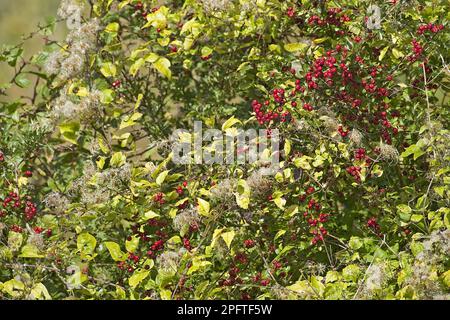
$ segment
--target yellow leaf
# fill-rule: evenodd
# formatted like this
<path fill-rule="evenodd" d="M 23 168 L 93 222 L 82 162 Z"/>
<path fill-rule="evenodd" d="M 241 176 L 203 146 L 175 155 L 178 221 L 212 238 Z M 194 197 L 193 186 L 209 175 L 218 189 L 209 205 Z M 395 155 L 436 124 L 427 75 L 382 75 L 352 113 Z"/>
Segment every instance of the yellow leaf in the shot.
<path fill-rule="evenodd" d="M 171 79 L 172 75 L 170 68 L 171 64 L 169 60 L 167 58 L 161 57 L 153 64 L 156 69 L 162 74 L 169 79 Z"/>
<path fill-rule="evenodd" d="M 197 198 L 198 202 L 198 210 L 199 214 L 205 216 L 209 216 L 210 210 L 210 206 L 209 202 L 203 199 L 199 198 Z"/>
<path fill-rule="evenodd" d="M 228 232 L 222 233 L 221 236 L 225 242 L 228 248 L 232 247 L 231 246 L 231 243 L 235 236 L 235 232 L 234 231 L 230 231 Z"/>
<path fill-rule="evenodd" d="M 286 44 L 284 45 L 284 49 L 289 52 L 295 52 L 300 51 L 308 47 L 308 44 L 304 43 L 289 43 L 291 44 Z"/>

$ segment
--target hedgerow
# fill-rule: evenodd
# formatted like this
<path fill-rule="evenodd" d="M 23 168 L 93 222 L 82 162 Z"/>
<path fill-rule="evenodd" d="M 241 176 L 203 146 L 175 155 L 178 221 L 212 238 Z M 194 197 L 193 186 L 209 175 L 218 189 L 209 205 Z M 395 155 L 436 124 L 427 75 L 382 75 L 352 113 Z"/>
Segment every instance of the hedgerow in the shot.
<path fill-rule="evenodd" d="M 449 299 L 450 182 L 449 29 L 448 1 L 389 1 L 169 0 L 163 1 L 63 0 L 55 18 L 39 26 L 36 32 L 23 38 L 18 45 L 5 45 L 0 52 L 0 61 L 12 69 L 14 76 L 0 87 L 0 295 L 2 299 Z M 262 173 L 266 163 L 173 163 L 175 144 L 195 139 L 195 134 L 173 135 L 176 129 L 192 130 L 195 121 L 201 121 L 205 130 L 213 127 L 232 137 L 240 129 L 278 129 L 280 137 L 280 161 L 273 176 Z M 23 49 L 26 40 L 42 38 L 42 50 L 28 58 Z M 67 28 L 67 38 L 61 42 L 53 37 L 54 28 Z M 204 151 L 215 147 L 203 144 Z"/>

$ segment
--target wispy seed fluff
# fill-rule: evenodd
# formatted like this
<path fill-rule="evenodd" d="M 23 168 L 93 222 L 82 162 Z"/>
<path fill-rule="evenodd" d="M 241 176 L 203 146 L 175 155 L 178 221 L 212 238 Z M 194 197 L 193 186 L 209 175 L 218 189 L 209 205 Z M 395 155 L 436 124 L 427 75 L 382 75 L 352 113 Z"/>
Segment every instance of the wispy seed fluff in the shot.
<path fill-rule="evenodd" d="M 83 69 L 84 63 L 84 59 L 83 55 L 78 53 L 79 52 L 71 52 L 66 58 L 61 61 L 60 66 L 60 70 L 59 77 L 63 80 L 67 80 L 76 75 Z"/>
<path fill-rule="evenodd" d="M 362 133 L 358 130 L 356 129 L 354 129 L 350 132 L 349 139 L 354 145 L 359 146 L 361 145 L 363 137 Z"/>
<path fill-rule="evenodd" d="M 232 179 L 224 179 L 216 185 L 210 189 L 210 197 L 211 199 L 222 203 L 226 203 L 230 202 L 234 200 L 234 191 L 236 187 L 236 181 Z"/>
<path fill-rule="evenodd" d="M 438 230 L 433 232 L 427 240 L 423 242 L 423 251 L 416 255 L 412 268 L 412 271 L 406 281 L 407 284 L 413 287 L 420 299 L 429 299 L 444 298 L 448 299 L 449 297 L 441 287 L 437 278 L 438 271 L 443 272 L 447 270 L 439 270 L 439 266 L 443 265 L 443 263 L 450 255 L 450 230 L 439 231 Z"/>
<path fill-rule="evenodd" d="M 387 281 L 389 277 L 385 263 L 374 263 L 370 265 L 366 271 L 366 276 L 363 284 L 362 285 L 362 289 L 359 294 L 367 298 L 371 298 L 375 295 L 377 291 L 385 287 Z"/>
<path fill-rule="evenodd" d="M 158 257 L 157 262 L 160 268 L 166 271 L 176 272 L 178 269 L 181 259 L 186 252 L 186 249 L 182 248 L 178 251 L 167 251 L 163 253 Z"/>
<path fill-rule="evenodd" d="M 61 66 L 61 62 L 64 57 L 63 56 L 60 50 L 49 53 L 49 54 L 45 63 L 43 66 L 43 70 L 48 74 L 55 74 L 59 72 Z"/>
<path fill-rule="evenodd" d="M 74 77 L 82 71 L 85 63 L 86 53 L 95 49 L 97 38 L 97 34 L 100 29 L 100 27 L 98 19 L 93 19 L 79 25 L 79 27 L 72 29 L 67 37 L 68 46 L 67 51 L 57 51 L 50 53 L 44 66 L 44 71 L 50 74 L 58 74 L 59 78 L 64 81 Z"/>
<path fill-rule="evenodd" d="M 60 97 L 55 100 L 53 108 L 51 113 L 53 118 L 60 119 L 78 119 L 85 123 L 89 123 L 93 121 L 101 115 L 102 99 L 102 93 L 97 90 L 92 90 L 86 97 L 82 97 L 80 101 L 77 103 L 71 100 L 66 94 L 62 94 Z"/>
<path fill-rule="evenodd" d="M 206 12 L 221 11 L 225 11 L 232 3 L 232 1 L 230 0 L 200 0 L 201 4 L 202 2 L 203 7 Z"/>
<path fill-rule="evenodd" d="M 46 208 L 50 209 L 52 214 L 58 215 L 62 215 L 67 209 L 70 203 L 70 202 L 67 197 L 62 194 L 58 192 L 51 192 L 51 193 L 47 195 L 43 201 L 44 205 L 45 204 Z"/>
<path fill-rule="evenodd" d="M 77 52 L 83 54 L 90 50 L 94 49 L 97 39 L 97 34 L 100 29 L 100 25 L 98 19 L 93 19 L 84 23 L 78 28 L 71 31 L 67 37 L 67 41 L 71 47 L 71 51 Z"/>
<path fill-rule="evenodd" d="M 272 183 L 270 179 L 265 175 L 263 175 L 261 170 L 256 170 L 258 171 L 255 171 L 248 177 L 246 181 L 251 190 L 252 195 L 256 197 L 261 196 L 263 196 L 267 194 L 271 191 L 272 187 Z"/>
<path fill-rule="evenodd" d="M 72 19 L 77 16 L 81 18 L 82 11 L 83 9 L 83 5 L 80 1 L 76 0 L 62 0 L 58 9 L 57 14 L 60 18 L 65 19 Z"/>
<path fill-rule="evenodd" d="M 179 231 L 183 229 L 188 228 L 191 226 L 198 225 L 200 222 L 200 217 L 195 209 L 191 208 L 188 208 L 183 210 L 175 216 L 175 217 L 173 221 L 174 228 Z"/>
<path fill-rule="evenodd" d="M 381 160 L 392 161 L 398 161 L 399 157 L 399 153 L 397 149 L 394 147 L 385 143 L 381 142 L 379 146 Z"/>

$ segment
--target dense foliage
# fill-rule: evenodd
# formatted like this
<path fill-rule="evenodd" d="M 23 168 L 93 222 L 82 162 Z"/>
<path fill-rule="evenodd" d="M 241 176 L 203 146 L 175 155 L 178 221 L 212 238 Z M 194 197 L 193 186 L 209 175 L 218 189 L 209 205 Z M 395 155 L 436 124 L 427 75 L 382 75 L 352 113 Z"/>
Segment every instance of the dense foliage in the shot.
<path fill-rule="evenodd" d="M 63 0 L 56 18 L 45 23 L 18 45 L 2 47 L 0 61 L 16 70 L 10 82 L 0 84 L 0 295 L 4 299 L 442 299 L 449 297 L 450 184 L 449 31 L 449 8 L 447 0 L 370 1 L 358 0 L 324 1 L 242 0 L 90 1 Z M 171 146 L 178 139 L 189 139 L 194 136 L 173 137 L 172 132 L 180 127 L 191 131 L 195 120 L 210 128 L 220 128 L 231 136 L 240 128 L 278 129 L 281 136 L 280 168 L 273 177 L 261 174 L 262 162 L 230 165 L 174 164 Z M 43 50 L 27 59 L 22 44 L 33 36 L 43 38 Z M 53 28 L 68 26 L 68 36 L 62 43 L 52 39 Z M 380 8 L 380 28 L 368 27 L 376 11 L 367 9 L 375 3 Z M 10 94 L 17 87 L 23 95 Z"/>

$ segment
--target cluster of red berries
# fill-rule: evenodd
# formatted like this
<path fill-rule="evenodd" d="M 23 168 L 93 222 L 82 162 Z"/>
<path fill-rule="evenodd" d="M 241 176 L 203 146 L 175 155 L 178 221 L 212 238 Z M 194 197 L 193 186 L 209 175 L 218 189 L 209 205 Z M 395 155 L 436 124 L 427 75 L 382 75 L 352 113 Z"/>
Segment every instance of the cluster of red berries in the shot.
<path fill-rule="evenodd" d="M 237 283 L 242 285 L 243 281 L 239 276 L 240 269 L 236 266 L 232 265 L 230 269 L 229 268 L 228 275 L 229 275 L 227 279 L 222 279 L 219 281 L 219 285 L 222 286 L 231 286 Z"/>
<path fill-rule="evenodd" d="M 361 183 L 361 167 L 357 166 L 351 166 L 347 168 L 346 169 L 347 173 L 354 177 L 355 181 L 359 183 L 360 181 Z"/>
<path fill-rule="evenodd" d="M 36 227 L 33 227 L 33 231 L 37 234 L 42 234 L 40 233 L 44 232 L 44 228 L 38 226 L 34 226 Z M 46 231 L 45 229 L 45 235 L 48 237 L 50 237 L 52 234 L 53 233 L 51 229 L 47 229 Z"/>
<path fill-rule="evenodd" d="M 324 238 L 328 233 L 324 225 L 328 221 L 330 214 L 321 212 L 322 206 L 312 197 L 308 202 L 307 206 L 307 210 L 303 213 L 303 217 L 311 228 L 310 231 L 313 236 L 311 240 L 311 244 L 316 244 L 324 240 Z M 310 186 L 311 187 L 306 188 L 305 193 L 299 196 L 299 201 L 303 203 L 306 199 L 306 197 L 312 195 L 316 191 L 314 187 Z"/>
<path fill-rule="evenodd" d="M 293 7 L 288 7 L 287 12 L 287 16 L 291 18 L 294 17 L 295 13 L 295 11 Z"/>
<path fill-rule="evenodd" d="M 354 158 L 357 160 L 361 160 L 366 159 L 366 150 L 363 148 L 359 148 L 354 151 Z"/>
<path fill-rule="evenodd" d="M 128 260 L 135 262 L 133 263 L 138 263 L 140 259 L 141 258 L 137 255 L 132 253 L 129 253 L 128 258 Z"/>
<path fill-rule="evenodd" d="M 444 27 L 442 24 L 438 25 L 433 24 L 429 23 L 430 24 L 425 24 L 418 27 L 417 32 L 417 34 L 422 35 L 426 32 L 437 33 L 440 31 L 444 29 Z"/>
<path fill-rule="evenodd" d="M 247 255 L 245 253 L 239 252 L 234 256 L 234 260 L 242 264 L 246 264 L 248 261 Z"/>
<path fill-rule="evenodd" d="M 112 87 L 116 89 L 120 87 L 121 86 L 121 82 L 120 80 L 116 80 L 112 83 Z"/>
<path fill-rule="evenodd" d="M 187 238 L 183 238 L 183 245 L 186 250 L 190 251 L 192 250 L 192 246 L 189 239 Z"/>
<path fill-rule="evenodd" d="M 144 4 L 140 1 L 135 4 L 134 5 L 135 12 L 141 13 L 139 14 L 142 16 L 145 20 L 149 12 L 145 10 Z M 158 10 L 160 8 L 154 7 L 156 8 L 152 8 L 151 12 L 154 12 Z"/>
<path fill-rule="evenodd" d="M 164 197 L 164 193 L 160 192 L 155 195 L 154 194 L 153 201 L 160 204 L 161 205 L 163 205 L 165 202 Z"/>
<path fill-rule="evenodd" d="M 15 225 L 12 225 L 10 229 L 12 232 L 21 233 L 23 232 L 23 228 L 19 226 Z"/>
<path fill-rule="evenodd" d="M 28 221 L 33 219 L 37 213 L 37 209 L 36 205 L 32 202 L 30 201 L 26 201 L 25 211 L 24 209 L 24 211 L 26 220 L 28 220 Z"/>
<path fill-rule="evenodd" d="M 418 60 L 422 54 L 423 52 L 423 47 L 417 40 L 413 39 L 412 41 L 413 51 L 413 55 L 412 53 L 409 57 L 408 55 L 408 59 L 410 62 L 414 62 Z"/>
<path fill-rule="evenodd" d="M 320 57 L 315 60 L 310 68 L 309 72 L 306 73 L 305 78 L 307 84 L 309 89 L 319 89 L 318 81 L 322 78 L 329 87 L 334 83 L 333 79 L 337 73 L 338 69 L 337 60 L 335 56 L 343 47 L 339 46 L 339 50 L 330 50 L 326 52 L 326 57 Z M 342 74 L 341 76 L 344 81 L 352 78 L 352 74 L 349 72 L 348 68 L 344 62 L 341 62 L 339 66 L 342 70 Z M 346 50 L 343 50 L 344 57 L 346 54 Z"/>
<path fill-rule="evenodd" d="M 261 273 L 256 274 L 253 278 L 253 280 L 255 283 L 259 283 L 262 286 L 268 286 L 270 283 L 270 279 L 266 279 L 262 278 L 262 277 Z"/>
<path fill-rule="evenodd" d="M 188 187 L 187 186 L 187 181 L 185 181 L 181 184 L 183 185 L 177 186 L 177 187 L 175 191 L 178 193 L 176 194 L 182 195 L 184 192 L 184 188 Z"/>
<path fill-rule="evenodd" d="M 339 125 L 338 129 L 338 133 L 343 137 L 347 137 L 349 133 L 349 130 L 344 130 L 342 125 Z"/>
<path fill-rule="evenodd" d="M 0 162 L 3 162 L 4 160 L 4 156 L 3 152 L 0 151 Z"/>
<path fill-rule="evenodd" d="M 367 222 L 367 226 L 371 229 L 378 235 L 382 234 L 380 233 L 381 229 L 380 226 L 376 220 L 376 218 L 375 217 L 371 217 Z"/>
<path fill-rule="evenodd" d="M 251 248 L 255 246 L 256 244 L 256 242 L 255 241 L 250 239 L 246 239 L 245 241 L 244 239 L 244 246 L 247 248 Z"/>
<path fill-rule="evenodd" d="M 177 46 L 173 45 L 171 45 L 170 44 L 169 49 L 172 53 L 177 53 L 178 51 L 178 50 Z"/>
<path fill-rule="evenodd" d="M 148 256 L 153 258 L 155 256 L 156 252 L 164 249 L 164 240 L 161 239 L 156 241 L 151 245 L 149 252 L 148 250 L 147 253 Z"/>
<path fill-rule="evenodd" d="M 267 112 L 266 112 L 262 109 L 263 105 L 256 100 L 252 100 L 252 106 L 254 113 L 255 111 L 256 118 L 259 124 L 261 125 L 265 123 L 268 123 L 272 121 L 278 120 L 281 122 L 286 122 L 290 115 L 290 113 L 288 112 L 282 112 L 284 110 L 283 109 L 281 105 L 277 111 L 281 111 L 282 113 L 281 114 L 275 111 L 267 110 Z M 264 103 L 265 106 L 267 106 L 271 103 L 267 99 Z"/>
<path fill-rule="evenodd" d="M 339 15 L 342 11 L 342 9 L 338 8 L 330 8 L 327 12 L 327 16 L 324 18 L 320 18 L 319 16 L 315 15 L 311 16 L 308 20 L 308 24 L 311 25 L 316 25 L 320 26 L 329 25 L 340 26 L 342 23 L 347 22 L 351 20 L 346 14 L 340 15 Z"/>
<path fill-rule="evenodd" d="M 3 200 L 3 208 L 7 209 L 8 207 L 14 210 L 23 209 L 24 214 L 26 221 L 32 220 L 36 216 L 37 212 L 37 208 L 36 204 L 31 201 L 31 197 L 27 196 L 24 198 L 27 200 L 21 200 L 20 196 L 15 192 L 10 192 L 8 196 Z M 7 212 L 5 211 L 0 211 L 0 217 L 6 216 Z"/>

